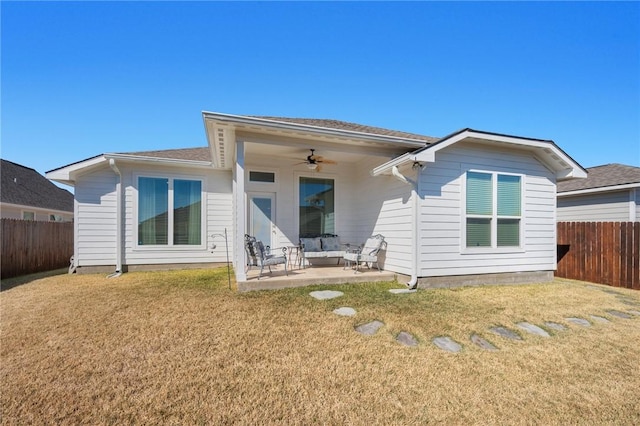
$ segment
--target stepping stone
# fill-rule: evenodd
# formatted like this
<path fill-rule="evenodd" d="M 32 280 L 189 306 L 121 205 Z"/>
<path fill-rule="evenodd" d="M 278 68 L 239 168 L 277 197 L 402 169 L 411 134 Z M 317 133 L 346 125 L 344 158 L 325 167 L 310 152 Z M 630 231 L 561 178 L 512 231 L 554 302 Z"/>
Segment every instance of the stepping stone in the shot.
<path fill-rule="evenodd" d="M 627 319 L 631 319 L 632 317 L 632 316 L 626 313 L 620 311 L 614 310 L 606 310 L 608 311 L 605 311 L 611 315 L 621 318 Z"/>
<path fill-rule="evenodd" d="M 563 325 L 558 323 L 552 322 L 545 322 L 545 325 L 551 329 L 558 331 L 562 331 L 566 330 L 566 327 Z"/>
<path fill-rule="evenodd" d="M 309 293 L 310 295 L 316 299 L 321 300 L 326 300 L 336 298 L 344 295 L 344 293 L 339 291 L 329 290 L 325 290 L 321 291 L 314 291 Z"/>
<path fill-rule="evenodd" d="M 516 324 L 518 327 L 532 334 L 537 335 L 543 337 L 550 337 L 550 334 L 546 331 L 539 327 L 533 324 L 526 322 L 521 322 Z"/>
<path fill-rule="evenodd" d="M 396 338 L 397 341 L 403 345 L 413 347 L 418 346 L 418 341 L 415 339 L 416 338 L 407 332 L 401 331 Z"/>
<path fill-rule="evenodd" d="M 462 349 L 461 345 L 454 341 L 449 337 L 438 337 L 433 339 L 433 343 L 439 348 L 446 351 L 457 353 Z"/>
<path fill-rule="evenodd" d="M 333 313 L 336 314 L 340 316 L 344 316 L 351 317 L 356 315 L 356 310 L 350 307 L 341 307 L 334 310 Z"/>
<path fill-rule="evenodd" d="M 610 321 L 606 318 L 599 316 L 594 315 L 590 315 L 590 318 L 597 322 L 604 323 L 609 323 Z"/>
<path fill-rule="evenodd" d="M 639 316 L 640 316 L 640 311 L 636 310 L 628 310 L 628 312 L 634 315 Z"/>
<path fill-rule="evenodd" d="M 483 338 L 475 334 L 471 336 L 470 340 L 476 345 L 483 349 L 491 351 L 496 351 L 499 349 Z"/>
<path fill-rule="evenodd" d="M 595 323 L 609 323 L 611 322 L 609 319 L 602 316 L 590 314 L 589 317 L 589 319 L 592 324 Z"/>
<path fill-rule="evenodd" d="M 632 301 L 634 300 L 624 299 L 620 298 L 619 301 L 624 304 L 632 306 L 640 306 L 640 302 Z"/>
<path fill-rule="evenodd" d="M 373 321 L 359 326 L 358 326 L 354 329 L 358 332 L 365 335 L 373 335 L 385 324 L 380 321 L 376 320 Z"/>
<path fill-rule="evenodd" d="M 390 289 L 389 292 L 393 294 L 403 294 L 414 293 L 418 291 L 415 289 L 410 289 L 407 288 L 403 289 Z"/>
<path fill-rule="evenodd" d="M 573 317 L 569 317 L 564 319 L 574 324 L 579 325 L 586 327 L 588 327 L 592 325 L 585 319 Z"/>
<path fill-rule="evenodd" d="M 494 333 L 508 339 L 515 340 L 522 340 L 522 337 L 520 336 L 516 333 L 504 327 L 493 327 L 489 329 L 489 330 Z"/>

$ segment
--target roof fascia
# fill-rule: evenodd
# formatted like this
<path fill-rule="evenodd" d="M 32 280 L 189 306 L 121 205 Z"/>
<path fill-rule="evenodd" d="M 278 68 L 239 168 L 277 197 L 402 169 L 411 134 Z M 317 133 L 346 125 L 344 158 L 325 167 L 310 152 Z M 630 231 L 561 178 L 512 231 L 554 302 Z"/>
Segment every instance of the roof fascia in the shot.
<path fill-rule="evenodd" d="M 429 142 L 417 139 L 380 135 L 369 133 L 347 130 L 335 129 L 305 124 L 288 122 L 252 117 L 220 113 L 203 111 L 203 120 L 213 120 L 227 124 L 240 124 L 258 126 L 268 129 L 284 130 L 313 133 L 321 135 L 350 139 L 359 139 L 371 142 L 388 143 L 399 143 L 412 146 L 421 147 Z"/>
<path fill-rule="evenodd" d="M 636 188 L 640 188 L 640 183 L 633 183 L 629 184 L 619 185 L 606 186 L 602 187 L 592 188 L 577 190 L 562 192 L 558 192 L 557 195 L 559 197 L 564 197 L 578 195 L 583 195 L 604 192 L 612 192 Z"/>
<path fill-rule="evenodd" d="M 373 169 L 372 175 L 387 174 L 391 173 L 392 166 L 400 166 L 410 162 L 423 162 L 432 163 L 436 161 L 436 153 L 454 144 L 471 138 L 484 140 L 488 142 L 494 142 L 530 148 L 538 151 L 549 152 L 560 160 L 567 164 L 569 167 L 563 169 L 541 158 L 538 159 L 551 168 L 556 174 L 556 179 L 581 178 L 587 178 L 587 171 L 555 144 L 554 141 L 519 137 L 507 135 L 474 130 L 466 128 L 451 134 L 431 144 L 406 155 L 399 157 Z"/>
<path fill-rule="evenodd" d="M 163 158 L 126 154 L 107 153 L 65 166 L 46 172 L 45 177 L 50 180 L 72 186 L 74 186 L 75 180 L 78 174 L 101 165 L 102 163 L 107 164 L 109 160 L 113 160 L 139 163 L 169 165 L 186 165 L 191 167 L 206 168 L 211 168 L 211 162 L 207 161 Z"/>

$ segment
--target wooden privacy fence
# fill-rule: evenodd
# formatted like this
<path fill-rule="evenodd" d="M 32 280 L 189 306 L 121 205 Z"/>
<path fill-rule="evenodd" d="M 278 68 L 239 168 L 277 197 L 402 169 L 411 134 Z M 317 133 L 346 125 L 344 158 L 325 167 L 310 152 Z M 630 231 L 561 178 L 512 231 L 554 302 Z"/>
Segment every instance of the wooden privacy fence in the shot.
<path fill-rule="evenodd" d="M 587 281 L 619 287 L 631 288 L 640 290 L 640 222 L 561 222 L 557 224 L 558 234 L 558 266 L 556 275 L 560 277 Z"/>
<path fill-rule="evenodd" d="M 8 278 L 32 273 L 52 270 L 69 266 L 70 258 L 73 254 L 73 222 L 55 222 L 29 221 L 10 219 L 2 219 L 2 243 L 0 259 L 1 278 Z"/>

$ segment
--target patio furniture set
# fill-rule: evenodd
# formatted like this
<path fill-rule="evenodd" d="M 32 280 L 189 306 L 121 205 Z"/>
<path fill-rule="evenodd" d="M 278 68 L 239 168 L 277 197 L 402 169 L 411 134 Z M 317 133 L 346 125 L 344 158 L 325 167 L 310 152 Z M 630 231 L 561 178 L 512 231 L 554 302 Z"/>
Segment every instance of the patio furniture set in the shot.
<path fill-rule="evenodd" d="M 363 245 L 355 246 L 341 243 L 339 236 L 332 234 L 325 234 L 318 236 L 301 236 L 298 245 L 279 248 L 272 248 L 254 237 L 249 235 L 245 235 L 245 249 L 247 256 L 247 271 L 256 266 L 260 268 L 259 281 L 266 266 L 271 273 L 271 266 L 284 265 L 285 273 L 288 277 L 288 266 L 291 266 L 291 262 L 294 251 L 296 258 L 294 263 L 303 268 L 311 265 L 311 260 L 337 258 L 337 266 L 342 259 L 344 263 L 343 269 L 354 268 L 354 273 L 358 273 L 362 264 L 366 264 L 369 269 L 374 263 L 380 273 L 381 270 L 378 259 L 380 251 L 387 246 L 383 235 L 378 234 L 369 237 Z"/>

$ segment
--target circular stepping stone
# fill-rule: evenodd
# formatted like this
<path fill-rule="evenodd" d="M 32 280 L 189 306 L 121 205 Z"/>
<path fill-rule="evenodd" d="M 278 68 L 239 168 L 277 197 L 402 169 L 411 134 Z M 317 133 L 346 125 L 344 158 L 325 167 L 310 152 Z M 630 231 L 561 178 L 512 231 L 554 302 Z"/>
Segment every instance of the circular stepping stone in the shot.
<path fill-rule="evenodd" d="M 326 300 L 336 298 L 344 295 L 344 293 L 339 291 L 329 290 L 324 290 L 320 291 L 314 291 L 309 293 L 311 297 L 312 297 L 319 300 Z"/>
<path fill-rule="evenodd" d="M 632 317 L 632 316 L 626 313 L 620 311 L 614 310 L 607 310 L 606 312 L 614 316 L 625 319 L 631 319 Z"/>
<path fill-rule="evenodd" d="M 471 342 L 483 349 L 486 350 L 492 351 L 496 351 L 499 349 L 483 338 L 475 334 L 470 337 Z"/>
<path fill-rule="evenodd" d="M 374 321 L 358 326 L 354 329 L 358 332 L 364 335 L 373 335 L 385 324 L 380 321 L 376 320 L 374 320 Z"/>
<path fill-rule="evenodd" d="M 433 343 L 439 348 L 446 351 L 457 353 L 462 349 L 461 345 L 454 341 L 449 337 L 438 337 L 433 339 Z"/>
<path fill-rule="evenodd" d="M 607 319 L 603 317 L 594 315 L 590 315 L 590 318 L 597 322 L 604 323 L 608 323 L 611 322 Z"/>
<path fill-rule="evenodd" d="M 416 289 L 410 289 L 406 288 L 404 289 L 390 289 L 389 292 L 393 294 L 406 294 L 418 292 L 417 291 Z"/>
<path fill-rule="evenodd" d="M 520 336 L 516 333 L 504 327 L 493 327 L 489 329 L 489 330 L 495 334 L 496 334 L 502 337 L 513 340 L 522 340 L 522 337 Z"/>
<path fill-rule="evenodd" d="M 356 315 L 356 310 L 350 307 L 341 307 L 334 310 L 333 313 L 336 314 L 340 316 L 344 316 L 351 317 Z"/>
<path fill-rule="evenodd" d="M 415 339 L 416 338 L 407 332 L 401 331 L 396 338 L 397 341 L 403 345 L 413 347 L 418 346 L 418 341 Z"/>
<path fill-rule="evenodd" d="M 518 327 L 532 334 L 537 335 L 543 337 L 550 337 L 550 334 L 546 331 L 536 325 L 526 322 L 521 322 L 516 324 Z"/>
<path fill-rule="evenodd" d="M 558 323 L 552 322 L 545 322 L 545 325 L 551 329 L 558 331 L 562 331 L 566 330 L 566 327 L 563 325 Z"/>
<path fill-rule="evenodd" d="M 574 324 L 582 326 L 587 327 L 591 326 L 590 322 L 585 319 L 581 318 L 571 317 L 567 317 L 569 318 L 564 318 L 568 321 Z"/>

